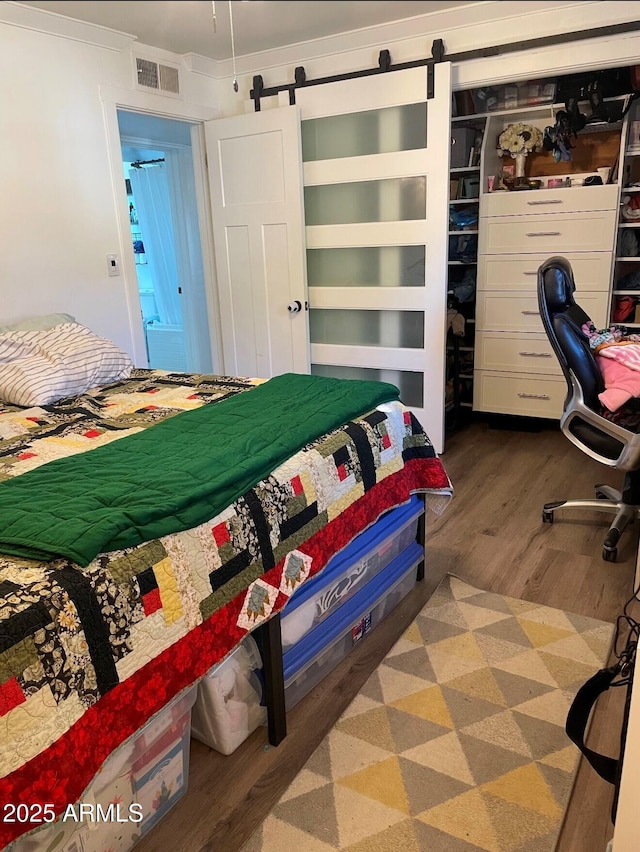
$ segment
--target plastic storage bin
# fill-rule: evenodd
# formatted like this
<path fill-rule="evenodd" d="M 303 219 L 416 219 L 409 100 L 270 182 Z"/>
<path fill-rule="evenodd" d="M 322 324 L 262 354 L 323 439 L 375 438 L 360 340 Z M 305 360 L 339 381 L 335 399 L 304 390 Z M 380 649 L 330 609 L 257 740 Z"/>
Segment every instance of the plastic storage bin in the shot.
<path fill-rule="evenodd" d="M 151 828 L 171 809 L 187 790 L 188 782 L 191 712 L 198 692 L 195 686 L 173 701 L 153 720 L 142 729 L 137 739 L 132 766 L 133 785 L 135 801 L 141 806 L 143 817 L 140 830 L 143 835 Z"/>
<path fill-rule="evenodd" d="M 424 513 L 424 501 L 415 495 L 409 502 L 388 512 L 371 527 L 359 535 L 342 551 L 333 557 L 319 574 L 306 583 L 291 597 L 281 615 L 281 631 L 283 651 L 287 650 L 349 599 L 416 539 L 419 518 Z"/>
<path fill-rule="evenodd" d="M 53 823 L 30 835 L 21 837 L 7 848 L 14 852 L 128 852 L 143 835 L 164 816 L 186 791 L 188 778 L 189 748 L 191 710 L 196 698 L 196 685 L 176 697 L 108 758 L 82 798 L 74 807 L 75 820 L 67 808 L 67 819 Z M 85 806 L 81 820 L 80 804 Z"/>
<path fill-rule="evenodd" d="M 263 703 L 263 692 L 262 661 L 258 647 L 252 636 L 246 636 L 240 644 L 220 663 L 211 669 L 198 684 L 198 693 L 192 715 L 192 736 L 224 755 L 230 754 L 258 727 L 267 721 L 266 707 Z"/>
<path fill-rule="evenodd" d="M 288 711 L 296 704 L 346 657 L 353 647 L 365 637 L 415 586 L 417 566 L 423 558 L 423 548 L 414 541 L 346 603 L 310 632 L 299 642 L 283 655 L 285 695 L 285 706 Z"/>

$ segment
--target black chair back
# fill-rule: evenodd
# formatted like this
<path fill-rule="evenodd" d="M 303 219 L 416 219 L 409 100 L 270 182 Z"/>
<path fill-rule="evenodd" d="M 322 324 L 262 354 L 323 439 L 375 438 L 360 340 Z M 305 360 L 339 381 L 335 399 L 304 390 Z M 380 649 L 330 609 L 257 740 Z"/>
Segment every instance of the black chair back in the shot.
<path fill-rule="evenodd" d="M 598 413 L 601 407 L 598 394 L 605 390 L 603 379 L 587 337 L 580 327 L 590 318 L 574 300 L 575 285 L 573 273 L 570 263 L 566 258 L 556 256 L 550 258 L 538 268 L 538 302 L 541 319 L 547 335 L 561 366 L 571 395 L 573 390 L 569 371 L 573 372 L 581 388 L 586 406 Z"/>

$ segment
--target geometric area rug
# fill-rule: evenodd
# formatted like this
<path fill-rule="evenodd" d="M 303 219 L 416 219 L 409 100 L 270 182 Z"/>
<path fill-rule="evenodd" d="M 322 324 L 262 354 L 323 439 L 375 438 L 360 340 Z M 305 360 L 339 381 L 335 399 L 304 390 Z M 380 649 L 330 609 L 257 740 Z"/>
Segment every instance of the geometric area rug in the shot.
<path fill-rule="evenodd" d="M 574 694 L 608 659 L 615 627 L 609 623 L 477 589 L 449 574 L 326 736 L 242 852 L 280 852 L 287 849 L 316 852 L 551 852 L 555 848 L 580 756 L 563 729 Z"/>

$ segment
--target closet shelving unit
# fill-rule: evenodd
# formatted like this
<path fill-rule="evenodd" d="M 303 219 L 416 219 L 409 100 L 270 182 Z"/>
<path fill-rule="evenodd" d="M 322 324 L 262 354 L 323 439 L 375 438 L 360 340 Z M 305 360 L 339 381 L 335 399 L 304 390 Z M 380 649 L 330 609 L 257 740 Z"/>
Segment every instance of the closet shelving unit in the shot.
<path fill-rule="evenodd" d="M 467 420 L 472 410 L 473 388 L 473 366 L 475 315 L 475 283 L 477 276 L 477 258 L 480 181 L 481 142 L 484 136 L 486 121 L 484 117 L 474 116 L 456 116 L 452 118 L 452 128 L 464 128 L 473 132 L 474 144 L 464 153 L 467 165 L 450 168 L 450 223 L 454 220 L 456 211 L 474 211 L 476 223 L 474 227 L 450 228 L 448 232 L 449 244 L 447 304 L 449 309 L 455 311 L 464 318 L 464 334 L 460 335 L 450 326 L 447 332 L 447 398 L 445 402 L 446 425 L 449 430 L 454 430 Z M 455 286 L 473 279 L 474 293 L 470 300 L 460 301 Z M 460 257 L 457 248 L 461 241 L 469 241 L 469 250 Z"/>
<path fill-rule="evenodd" d="M 628 320 L 624 320 L 622 324 L 632 329 L 640 329 L 640 320 L 638 308 L 640 304 L 640 287 L 626 288 L 621 281 L 631 274 L 640 282 L 640 218 L 636 221 L 626 221 L 622 213 L 626 198 L 640 197 L 640 131 L 640 108 L 637 100 L 632 106 L 629 114 L 622 169 L 622 185 L 612 292 L 612 305 L 611 320 L 615 323 L 614 314 L 617 296 L 630 296 L 636 299 L 635 313 Z M 629 231 L 635 234 L 636 254 L 629 255 L 622 243 Z"/>
<path fill-rule="evenodd" d="M 530 97 L 526 88 L 524 101 L 518 88 L 518 104 L 452 118 L 452 127 L 474 127 L 483 134 L 479 178 L 477 253 L 471 262 L 476 272 L 476 290 L 471 319 L 471 337 L 463 341 L 471 350 L 473 377 L 468 380 L 470 399 L 459 394 L 454 403 L 453 425 L 463 425 L 463 404 L 472 410 L 498 416 L 515 415 L 538 418 L 558 418 L 566 389 L 539 319 L 536 289 L 536 271 L 540 262 L 552 254 L 566 254 L 574 265 L 580 297 L 595 322 L 607 325 L 613 308 L 612 287 L 616 237 L 627 228 L 617 228 L 620 187 L 628 184 L 623 178 L 634 161 L 634 180 L 640 179 L 640 139 L 634 153 L 624 144 L 631 116 L 616 122 L 588 122 L 579 137 L 571 162 L 557 161 L 546 151 L 527 157 L 527 177 L 540 179 L 543 188 L 522 192 L 490 191 L 491 178 L 498 179 L 508 158 L 500 157 L 496 145 L 500 131 L 516 121 L 543 128 L 555 125 L 558 111 L 566 107 L 555 100 L 554 94 Z M 604 166 L 612 169 L 609 186 L 582 186 L 582 180 Z M 449 360 L 456 379 L 466 375 L 460 360 L 462 341 L 458 340 L 458 353 Z M 456 280 L 457 259 L 450 254 L 449 291 Z M 468 167 L 451 170 L 451 178 L 468 174 Z M 450 205 L 454 210 L 469 199 L 451 199 Z M 457 344 L 449 332 L 447 340 L 454 356 Z M 580 103 L 581 113 L 589 115 L 589 101 Z M 640 272 L 640 256 L 628 263 Z M 626 102 L 626 96 L 605 99 Z M 561 185 L 550 182 L 552 178 L 561 178 Z M 638 227 L 638 248 L 640 253 L 640 222 Z M 640 289 L 635 291 L 640 307 Z M 617 266 L 624 270 L 623 257 Z M 457 380 L 458 389 L 466 386 Z"/>

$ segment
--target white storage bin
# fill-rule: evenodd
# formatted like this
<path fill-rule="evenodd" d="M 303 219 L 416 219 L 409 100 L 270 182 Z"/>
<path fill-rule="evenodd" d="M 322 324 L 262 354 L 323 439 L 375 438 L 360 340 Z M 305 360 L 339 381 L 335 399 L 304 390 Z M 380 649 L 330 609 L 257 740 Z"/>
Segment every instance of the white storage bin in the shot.
<path fill-rule="evenodd" d="M 186 791 L 188 779 L 189 741 L 191 710 L 196 697 L 195 685 L 176 697 L 115 751 L 105 762 L 80 801 L 73 808 L 76 819 L 67 808 L 67 818 L 46 826 L 30 835 L 19 838 L 7 848 L 14 852 L 129 852 L 144 833 L 159 821 Z M 83 818 L 79 808 L 82 803 L 84 807 Z"/>
<path fill-rule="evenodd" d="M 281 627 L 282 647 L 285 652 L 358 592 L 416 539 L 419 518 L 424 512 L 424 501 L 415 495 L 409 502 L 388 512 L 374 524 L 358 536 L 343 550 L 334 556 L 320 573 L 302 586 L 290 599 L 281 614 Z"/>
<path fill-rule="evenodd" d="M 285 705 L 288 711 L 337 666 L 348 654 L 415 586 L 417 567 L 424 557 L 423 548 L 414 541 L 366 586 L 347 603 L 305 637 L 300 643 L 284 655 Z"/>
<path fill-rule="evenodd" d="M 209 671 L 198 685 L 198 693 L 192 716 L 192 736 L 199 740 L 222 754 L 229 755 L 258 727 L 267 722 L 267 710 L 263 705 L 262 662 L 258 646 L 249 634 L 223 661 Z"/>

